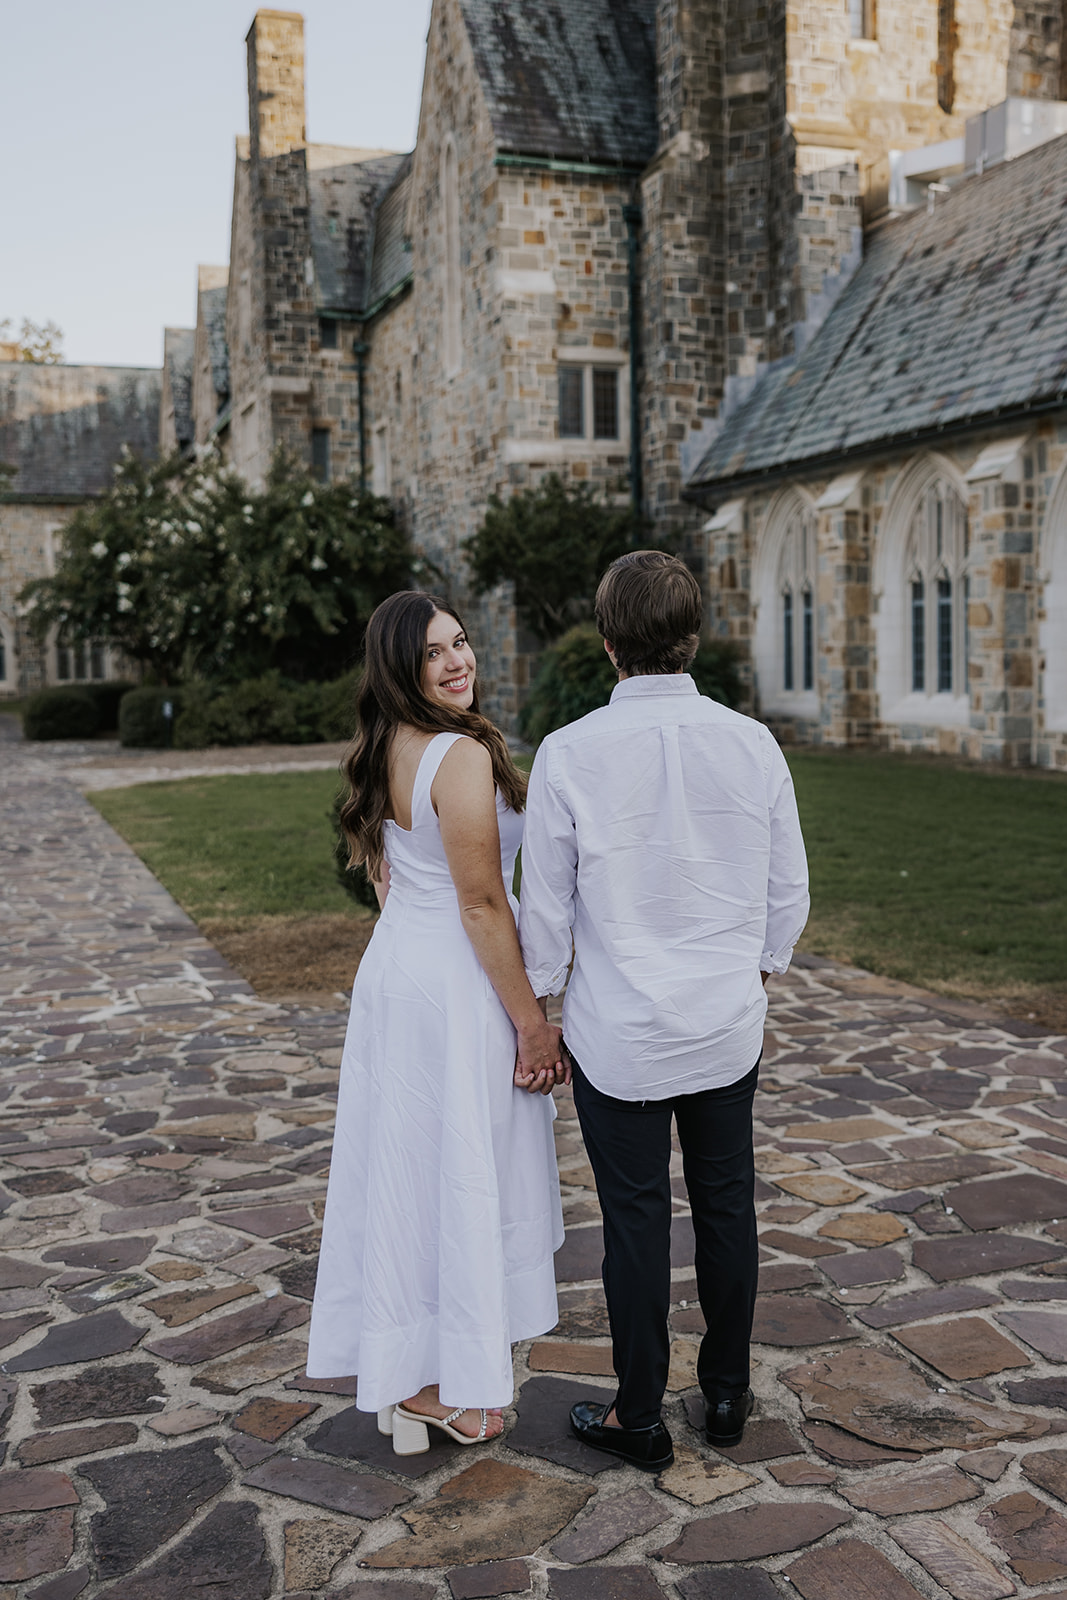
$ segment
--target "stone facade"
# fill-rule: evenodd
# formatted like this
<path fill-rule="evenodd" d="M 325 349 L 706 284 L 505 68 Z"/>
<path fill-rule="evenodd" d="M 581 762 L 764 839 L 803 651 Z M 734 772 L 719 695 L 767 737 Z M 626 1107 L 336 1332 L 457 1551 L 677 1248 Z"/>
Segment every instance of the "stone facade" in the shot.
<path fill-rule="evenodd" d="M 226 339 L 226 311 L 228 288 L 228 268 L 201 264 L 198 268 L 197 311 L 193 353 L 190 403 L 192 415 L 194 449 L 201 452 L 227 434 L 230 396 L 228 353 Z"/>
<path fill-rule="evenodd" d="M 1067 34 L 1067 15 L 1062 0 L 1024 0 L 1015 6 L 1007 82 L 1007 94 L 1047 100 L 1067 100 L 1067 50 L 1064 45 Z"/>
<path fill-rule="evenodd" d="M 192 399 L 195 329 L 165 328 L 160 415 L 160 451 L 165 454 L 190 452 L 194 442 Z"/>
<path fill-rule="evenodd" d="M 892 748 L 939 751 L 972 759 L 1067 768 L 1067 412 L 1062 379 L 1064 320 L 1062 261 L 1067 244 L 1067 139 L 1061 136 L 963 181 L 933 207 L 887 224 L 821 330 L 795 360 L 768 371 L 710 448 L 691 485 L 712 515 L 705 525 L 716 630 L 737 640 L 745 653 L 751 706 L 788 738 L 840 745 L 873 742 Z"/>
<path fill-rule="evenodd" d="M 981 430 L 963 444 L 936 452 L 894 453 L 862 472 L 809 479 L 726 503 L 709 528 L 709 557 L 719 588 L 716 609 L 720 623 L 746 650 L 752 708 L 786 741 L 843 745 L 873 743 L 892 749 L 950 754 L 974 760 L 1067 768 L 1067 408 L 1024 433 Z M 925 491 L 940 483 L 958 493 L 966 515 L 966 569 L 956 622 L 960 672 L 943 694 L 929 678 L 924 694 L 911 690 L 908 541 Z M 783 546 L 805 519 L 811 528 L 815 650 L 814 681 L 809 692 L 795 670 L 792 690 L 783 688 L 780 562 Z"/>
<path fill-rule="evenodd" d="M 103 644 L 94 650 L 61 652 L 54 639 L 39 647 L 30 637 L 17 596 L 26 583 L 51 572 L 62 528 L 78 505 L 106 490 L 122 451 L 127 447 L 149 458 L 156 453 L 161 413 L 161 373 L 155 370 L 32 364 L 13 360 L 0 363 L 0 462 L 17 469 L 0 488 L 0 697 L 22 696 L 59 681 L 89 681 L 119 676 L 123 665 Z"/>

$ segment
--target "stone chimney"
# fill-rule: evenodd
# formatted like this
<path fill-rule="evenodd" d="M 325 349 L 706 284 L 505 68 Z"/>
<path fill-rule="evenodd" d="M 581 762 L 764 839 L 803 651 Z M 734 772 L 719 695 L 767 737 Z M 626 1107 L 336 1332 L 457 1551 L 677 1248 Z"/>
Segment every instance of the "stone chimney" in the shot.
<path fill-rule="evenodd" d="M 257 11 L 247 36 L 250 136 L 252 162 L 277 156 L 302 147 L 306 142 L 304 84 L 304 54 L 303 19 L 302 14 L 262 9 Z"/>

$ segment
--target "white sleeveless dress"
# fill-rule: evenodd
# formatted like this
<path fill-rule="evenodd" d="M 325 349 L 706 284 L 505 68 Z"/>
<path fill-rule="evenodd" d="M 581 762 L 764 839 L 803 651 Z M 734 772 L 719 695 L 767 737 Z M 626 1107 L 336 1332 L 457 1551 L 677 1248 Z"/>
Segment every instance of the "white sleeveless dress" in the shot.
<path fill-rule="evenodd" d="M 446 1406 L 506 1406 L 513 1397 L 511 1343 L 546 1332 L 558 1321 L 552 1256 L 564 1238 L 552 1128 L 553 1100 L 514 1088 L 515 1032 L 463 928 L 429 789 L 441 762 L 460 734 L 442 733 L 429 740 L 413 784 L 411 832 L 390 821 L 385 824 L 385 852 L 391 874 L 387 901 L 356 976 L 340 1075 L 340 1093 L 307 1361 L 309 1377 L 358 1376 L 358 1407 L 372 1413 L 437 1382 Z M 524 821 L 497 798 L 504 882 L 510 884 Z"/>

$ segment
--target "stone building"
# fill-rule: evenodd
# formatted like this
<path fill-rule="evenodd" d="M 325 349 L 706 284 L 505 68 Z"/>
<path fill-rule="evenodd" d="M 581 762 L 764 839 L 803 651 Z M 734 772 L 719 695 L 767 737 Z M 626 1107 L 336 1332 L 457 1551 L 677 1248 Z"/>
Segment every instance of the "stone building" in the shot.
<path fill-rule="evenodd" d="M 873 743 L 1014 763 L 1067 767 L 1067 179 L 1067 138 L 1061 137 L 993 166 L 874 233 L 861 266 L 815 338 L 798 358 L 768 370 L 744 405 L 728 418 L 689 486 L 714 513 L 706 524 L 718 630 L 740 639 L 749 654 L 755 707 L 787 737 L 834 744 Z"/>
<path fill-rule="evenodd" d="M 445 585 L 466 601 L 462 541 L 479 525 L 488 496 L 538 482 L 549 471 L 637 500 L 658 537 L 677 536 L 707 586 L 710 621 L 749 636 L 717 544 L 701 527 L 719 491 L 705 466 L 753 390 L 826 337 L 824 326 L 869 250 L 880 260 L 883 236 L 916 225 L 884 221 L 902 184 L 908 200 L 961 177 L 967 122 L 995 105 L 1055 102 L 1061 91 L 1063 0 L 909 0 L 877 9 L 871 0 L 777 0 L 758 9 L 740 0 L 572 0 L 558 8 L 532 0 L 433 0 L 416 147 L 410 154 L 316 146 L 305 138 L 302 19 L 295 13 L 258 11 L 247 38 L 251 133 L 237 144 L 229 279 L 212 281 L 225 300 L 226 357 L 207 366 L 208 314 L 200 291 L 190 427 L 200 450 L 214 440 L 239 471 L 259 482 L 279 444 L 326 476 L 349 475 L 390 496 Z M 532 641 L 519 637 L 505 591 L 482 603 L 476 622 L 492 713 L 508 720 L 522 699 Z M 872 737 L 878 717 L 856 714 L 821 731 L 827 739 Z M 822 729 L 821 714 L 791 719 L 801 736 Z"/>
<path fill-rule="evenodd" d="M 124 447 L 148 457 L 156 455 L 161 409 L 161 374 L 154 369 L 32 364 L 14 359 L 0 360 L 0 464 L 14 470 L 0 477 L 0 696 L 25 695 L 47 684 L 102 680 L 115 675 L 117 664 L 106 644 L 71 648 L 54 639 L 39 647 L 30 637 L 16 597 L 26 582 L 53 571 L 57 535 L 77 507 L 107 489 Z"/>
<path fill-rule="evenodd" d="M 193 360 L 195 337 L 194 329 L 164 328 L 164 339 L 159 434 L 160 450 L 165 453 L 178 452 L 188 455 L 194 443 L 192 404 Z"/>

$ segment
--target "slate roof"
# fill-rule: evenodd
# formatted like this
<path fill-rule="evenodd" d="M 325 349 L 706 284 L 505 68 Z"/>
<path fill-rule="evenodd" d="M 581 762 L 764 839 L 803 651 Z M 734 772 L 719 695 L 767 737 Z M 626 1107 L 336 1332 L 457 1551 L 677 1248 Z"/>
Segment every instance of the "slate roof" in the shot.
<path fill-rule="evenodd" d="M 368 286 L 368 255 L 376 205 L 408 157 L 402 154 L 308 144 L 307 156 L 311 238 L 319 311 L 358 312 L 364 308 Z"/>
<path fill-rule="evenodd" d="M 164 384 L 169 390 L 174 416 L 175 432 L 179 448 L 191 443 L 195 435 L 192 406 L 192 387 L 195 329 L 164 328 Z"/>
<path fill-rule="evenodd" d="M 801 357 L 769 369 L 744 405 L 728 419 L 688 484 L 689 490 L 728 490 L 760 475 L 795 475 L 894 443 L 929 437 L 948 424 L 980 426 L 998 415 L 1060 400 L 1067 407 L 1067 136 L 1050 142 L 955 187 L 930 213 L 914 214 L 887 225 L 870 239 L 862 265 Z"/>
<path fill-rule="evenodd" d="M 387 295 L 407 280 L 412 274 L 411 255 L 406 233 L 407 210 L 411 184 L 412 159 L 410 155 L 405 158 L 390 187 L 382 197 L 376 209 L 371 255 L 371 264 L 365 297 L 365 310 L 375 306 Z"/>
<path fill-rule="evenodd" d="M 460 0 L 499 152 L 641 168 L 655 156 L 658 138 L 656 97 L 655 0 Z"/>
<path fill-rule="evenodd" d="M 0 461 L 17 467 L 9 492 L 47 497 L 94 495 L 109 487 L 124 445 L 146 458 L 157 456 L 162 372 L 155 369 L 49 365 L 0 362 Z"/>

